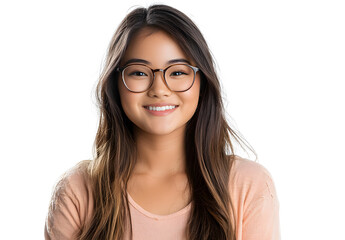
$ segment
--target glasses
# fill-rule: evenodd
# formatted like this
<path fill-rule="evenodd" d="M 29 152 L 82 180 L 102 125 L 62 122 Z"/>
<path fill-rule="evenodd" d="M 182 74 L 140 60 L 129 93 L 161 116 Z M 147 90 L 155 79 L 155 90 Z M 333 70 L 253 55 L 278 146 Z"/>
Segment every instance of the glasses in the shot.
<path fill-rule="evenodd" d="M 163 73 L 165 83 L 171 91 L 180 92 L 186 91 L 190 89 L 194 83 L 196 74 L 199 70 L 199 68 L 186 64 L 177 64 L 171 65 L 164 69 L 153 69 L 143 64 L 134 64 L 123 67 L 119 67 L 115 70 L 121 72 L 123 82 L 126 87 L 129 91 L 138 93 L 147 91 L 152 85 L 155 78 L 155 73 L 159 71 Z"/>

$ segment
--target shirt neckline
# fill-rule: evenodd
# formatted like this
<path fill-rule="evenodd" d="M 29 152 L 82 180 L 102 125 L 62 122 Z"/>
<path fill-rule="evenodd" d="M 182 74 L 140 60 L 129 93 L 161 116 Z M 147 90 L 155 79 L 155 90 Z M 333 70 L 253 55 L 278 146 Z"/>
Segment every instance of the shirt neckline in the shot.
<path fill-rule="evenodd" d="M 127 193 L 128 199 L 132 206 L 138 210 L 140 212 L 150 218 L 152 218 L 156 220 L 170 219 L 171 218 L 179 216 L 186 213 L 190 210 L 192 201 L 186 206 L 178 211 L 167 215 L 159 215 L 149 212 L 143 208 L 133 200 L 133 199 L 127 191 Z"/>

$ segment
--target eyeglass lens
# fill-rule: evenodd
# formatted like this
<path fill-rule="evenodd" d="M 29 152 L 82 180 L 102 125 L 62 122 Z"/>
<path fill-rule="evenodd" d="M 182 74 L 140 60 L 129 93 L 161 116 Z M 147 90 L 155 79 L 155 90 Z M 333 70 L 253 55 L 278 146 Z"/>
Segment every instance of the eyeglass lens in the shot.
<path fill-rule="evenodd" d="M 123 74 L 124 80 L 126 85 L 128 89 L 132 91 L 139 92 L 147 90 L 150 86 L 151 82 L 153 79 L 153 73 L 149 67 L 142 65 L 129 65 L 124 69 Z M 167 84 L 172 91 L 182 91 L 186 90 L 192 86 L 194 80 L 195 74 L 193 69 L 187 65 L 181 64 L 173 65 L 168 68 L 165 73 L 165 77 Z"/>

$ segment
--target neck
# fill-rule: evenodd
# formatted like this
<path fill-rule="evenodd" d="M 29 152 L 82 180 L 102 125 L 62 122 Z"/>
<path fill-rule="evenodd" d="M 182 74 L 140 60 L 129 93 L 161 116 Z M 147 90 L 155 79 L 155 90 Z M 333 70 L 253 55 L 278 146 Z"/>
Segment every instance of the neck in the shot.
<path fill-rule="evenodd" d="M 139 129 L 136 129 L 135 133 L 137 152 L 137 161 L 134 169 L 134 173 L 147 174 L 153 176 L 161 177 L 168 176 L 172 176 L 178 174 L 185 173 L 185 136 L 184 127 L 166 135 L 154 135 L 143 131 Z"/>

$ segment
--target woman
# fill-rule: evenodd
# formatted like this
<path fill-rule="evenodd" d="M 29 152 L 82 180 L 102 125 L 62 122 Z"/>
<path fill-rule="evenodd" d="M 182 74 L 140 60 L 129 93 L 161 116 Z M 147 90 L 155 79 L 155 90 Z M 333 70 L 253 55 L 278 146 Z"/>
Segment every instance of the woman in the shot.
<path fill-rule="evenodd" d="M 194 23 L 185 15 L 176 9 L 163 5 L 154 5 L 147 8 L 138 8 L 128 14 L 118 28 L 110 44 L 106 61 L 97 89 L 100 112 L 99 127 L 95 141 L 95 158 L 91 161 L 82 161 L 64 175 L 55 188 L 46 221 L 45 232 L 46 239 L 132 239 L 220 239 L 254 240 L 279 239 L 279 205 L 273 181 L 268 171 L 261 165 L 235 155 L 231 137 L 238 142 L 243 142 L 239 137 L 228 125 L 225 119 L 219 84 L 208 47 L 202 35 Z"/>

